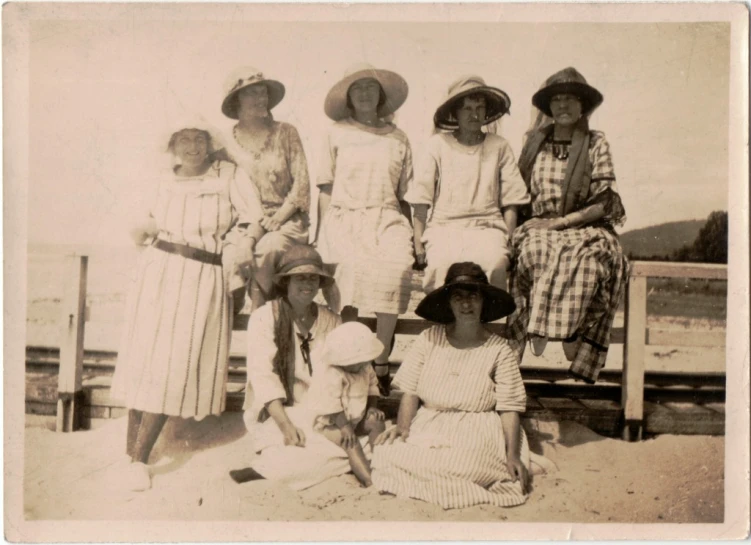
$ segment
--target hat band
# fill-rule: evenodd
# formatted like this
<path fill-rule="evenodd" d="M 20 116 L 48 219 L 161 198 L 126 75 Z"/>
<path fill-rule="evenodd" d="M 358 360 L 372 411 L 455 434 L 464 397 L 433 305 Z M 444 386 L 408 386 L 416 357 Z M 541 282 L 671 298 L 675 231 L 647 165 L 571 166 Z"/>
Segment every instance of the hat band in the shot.
<path fill-rule="evenodd" d="M 456 283 L 460 282 L 465 283 L 472 283 L 485 284 L 485 282 L 473 276 L 467 275 L 460 275 L 451 279 L 450 283 Z"/>
<path fill-rule="evenodd" d="M 308 258 L 301 258 L 303 259 L 294 260 L 284 265 L 281 270 L 279 274 L 284 274 L 293 269 L 300 266 L 307 265 L 313 265 L 318 268 L 322 269 L 322 264 L 319 260 Z"/>
<path fill-rule="evenodd" d="M 239 78 L 235 85 L 231 88 L 230 93 L 231 93 L 240 88 L 247 85 L 260 82 L 264 80 L 263 74 L 260 72 L 252 75 L 245 78 Z"/>

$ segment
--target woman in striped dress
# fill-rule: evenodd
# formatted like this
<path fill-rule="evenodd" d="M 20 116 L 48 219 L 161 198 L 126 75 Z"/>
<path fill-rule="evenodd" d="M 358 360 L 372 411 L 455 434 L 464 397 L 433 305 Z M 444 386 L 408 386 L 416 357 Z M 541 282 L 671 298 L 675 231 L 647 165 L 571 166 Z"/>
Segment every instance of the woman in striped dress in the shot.
<path fill-rule="evenodd" d="M 395 382 L 403 392 L 396 424 L 377 439 L 373 455 L 373 484 L 381 491 L 434 503 L 446 509 L 483 504 L 513 506 L 526 502 L 528 484 L 529 448 L 520 423 L 520 414 L 526 410 L 526 395 L 515 355 L 504 339 L 487 330 L 482 324 L 502 318 L 514 310 L 514 302 L 508 293 L 490 284 L 481 267 L 473 263 L 458 263 L 450 266 L 444 285 L 426 296 L 415 311 L 419 316 L 441 324 L 424 331 L 415 342 L 396 375 Z"/>
<path fill-rule="evenodd" d="M 147 465 L 150 452 L 169 416 L 200 419 L 221 413 L 224 407 L 229 342 L 231 331 L 229 316 L 231 303 L 227 295 L 224 262 L 231 255 L 233 261 L 242 260 L 230 247 L 242 247 L 246 254 L 250 251 L 248 240 L 238 233 L 226 236 L 239 217 L 248 222 L 258 221 L 260 205 L 253 193 L 244 192 L 248 183 L 238 183 L 235 164 L 212 160 L 212 139 L 205 125 L 200 122 L 175 131 L 167 146 L 179 162 L 171 173 L 158 182 L 156 199 L 148 215 L 132 234 L 138 243 L 152 241 L 141 255 L 138 274 L 127 304 L 125 326 L 111 392 L 112 398 L 122 400 L 129 410 L 126 451 L 131 461 L 125 472 L 131 490 L 144 490 L 152 486 Z"/>
<path fill-rule="evenodd" d="M 408 89 L 406 81 L 394 72 L 377 69 L 369 65 L 359 65 L 349 69 L 345 75 L 328 93 L 324 108 L 327 115 L 336 122 L 327 136 L 317 182 L 320 189 L 318 246 L 325 263 L 334 270 L 337 291 L 323 291 L 331 307 L 341 312 L 344 322 L 356 318 L 358 309 L 375 313 L 377 318 L 377 336 L 386 348 L 373 362 L 384 395 L 388 395 L 389 379 L 388 358 L 398 315 L 407 311 L 411 290 L 411 268 L 414 261 L 409 205 L 404 198 L 413 175 L 411 147 L 405 133 L 384 119 L 394 113 L 406 100 Z"/>
<path fill-rule="evenodd" d="M 613 320 L 624 291 L 628 265 L 613 226 L 625 223 L 625 212 L 618 193 L 609 145 L 602 132 L 589 130 L 588 117 L 604 98 L 573 68 L 567 68 L 550 77 L 541 90 L 534 95 L 532 102 L 550 122 L 530 132 L 520 157 L 520 170 L 532 196 L 531 218 L 518 229 L 513 239 L 516 262 L 510 288 L 518 309 L 508 320 L 509 333 L 521 360 L 527 339 L 535 356 L 541 355 L 549 338 L 562 341 L 572 376 L 593 384 L 605 364 Z"/>

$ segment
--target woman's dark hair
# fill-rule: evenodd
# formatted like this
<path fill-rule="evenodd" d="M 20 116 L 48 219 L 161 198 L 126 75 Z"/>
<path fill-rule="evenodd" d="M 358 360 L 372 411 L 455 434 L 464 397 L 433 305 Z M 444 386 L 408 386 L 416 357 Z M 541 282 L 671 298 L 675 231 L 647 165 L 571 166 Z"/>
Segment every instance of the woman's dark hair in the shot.
<path fill-rule="evenodd" d="M 174 154 L 175 146 L 177 139 L 180 134 L 186 130 L 198 130 L 205 138 L 207 142 L 207 155 L 211 155 L 215 152 L 211 135 L 208 131 L 201 129 L 194 129 L 190 127 L 185 128 L 181 129 L 172 134 L 168 142 L 167 151 Z"/>
<path fill-rule="evenodd" d="M 289 366 L 293 364 L 290 360 L 290 355 L 293 349 L 294 337 L 292 310 L 291 306 L 285 297 L 279 297 L 271 302 L 274 313 L 274 343 L 277 347 L 277 351 L 272 362 L 273 370 L 279 377 L 280 381 L 284 387 L 288 403 L 293 402 L 293 393 L 292 384 L 289 383 Z"/>
<path fill-rule="evenodd" d="M 387 97 L 380 83 L 379 84 L 379 100 L 377 106 L 379 108 L 384 105 L 387 101 Z M 351 88 L 354 83 L 347 89 L 346 96 L 346 106 L 350 111 L 354 112 L 354 107 L 351 101 L 349 93 Z"/>
<path fill-rule="evenodd" d="M 457 112 L 464 104 L 466 99 L 474 100 L 478 100 L 482 99 L 487 108 L 487 98 L 485 94 L 481 92 L 477 92 L 475 93 L 471 93 L 453 101 L 450 106 L 449 112 L 453 119 L 458 119 Z"/>

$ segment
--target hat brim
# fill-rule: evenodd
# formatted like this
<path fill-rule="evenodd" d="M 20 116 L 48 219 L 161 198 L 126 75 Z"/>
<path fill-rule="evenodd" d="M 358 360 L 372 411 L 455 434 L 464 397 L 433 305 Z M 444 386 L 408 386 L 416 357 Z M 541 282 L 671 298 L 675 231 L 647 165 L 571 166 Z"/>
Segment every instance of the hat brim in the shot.
<path fill-rule="evenodd" d="M 297 274 L 317 274 L 320 278 L 320 287 L 322 288 L 331 286 L 334 282 L 334 278 L 328 274 L 321 268 L 313 264 L 305 264 L 293 268 L 283 273 L 279 273 L 275 275 L 274 280 L 277 285 L 281 283 L 281 278 Z"/>
<path fill-rule="evenodd" d="M 436 323 L 447 324 L 454 322 L 455 318 L 449 303 L 450 292 L 455 288 L 478 289 L 483 295 L 483 306 L 481 314 L 481 322 L 485 323 L 495 321 L 511 314 L 516 308 L 513 298 L 508 292 L 489 284 L 468 282 L 459 282 L 442 286 L 425 296 L 414 312 L 422 318 Z"/>
<path fill-rule="evenodd" d="M 458 124 L 457 120 L 453 118 L 451 112 L 453 104 L 467 96 L 475 94 L 483 94 L 486 98 L 486 118 L 482 125 L 486 125 L 495 121 L 510 111 L 510 99 L 507 94 L 498 88 L 487 86 L 478 86 L 460 93 L 448 99 L 438 107 L 434 115 L 434 124 L 438 129 L 453 130 L 458 129 Z"/>
<path fill-rule="evenodd" d="M 532 104 L 548 116 L 553 117 L 550 107 L 550 101 L 555 95 L 564 94 L 570 94 L 578 97 L 582 102 L 582 115 L 587 115 L 593 111 L 603 102 L 604 98 L 602 94 L 595 88 L 587 84 L 579 82 L 564 82 L 560 83 L 554 83 L 541 89 L 534 94 L 532 98 Z"/>
<path fill-rule="evenodd" d="M 228 94 L 223 101 L 221 109 L 223 114 L 230 119 L 239 119 L 238 113 L 239 105 L 237 96 L 240 91 L 250 86 L 263 84 L 267 86 L 269 100 L 267 109 L 271 110 L 281 102 L 285 95 L 286 90 L 284 86 L 281 82 L 274 80 L 264 80 L 251 83 L 234 90 Z"/>
<path fill-rule="evenodd" d="M 401 76 L 394 72 L 380 69 L 364 69 L 349 75 L 337 82 L 327 94 L 324 105 L 324 110 L 327 116 L 333 120 L 338 121 L 350 117 L 353 113 L 347 105 L 347 93 L 351 85 L 360 79 L 373 78 L 378 81 L 386 96 L 386 102 L 378 108 L 378 116 L 382 118 L 394 113 L 404 104 L 408 95 L 408 84 Z"/>
<path fill-rule="evenodd" d="M 383 352 L 385 346 L 376 338 L 372 338 L 366 347 L 362 347 L 361 351 L 346 358 L 340 359 L 335 362 L 331 361 L 333 359 L 331 355 L 327 354 L 328 362 L 330 366 L 337 367 L 344 367 L 373 360 Z"/>

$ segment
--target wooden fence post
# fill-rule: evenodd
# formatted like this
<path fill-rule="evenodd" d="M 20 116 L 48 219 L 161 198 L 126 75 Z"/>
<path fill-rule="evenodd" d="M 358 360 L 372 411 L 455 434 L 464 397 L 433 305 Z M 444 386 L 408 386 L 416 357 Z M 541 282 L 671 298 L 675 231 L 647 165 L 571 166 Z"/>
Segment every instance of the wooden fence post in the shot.
<path fill-rule="evenodd" d="M 646 341 L 647 311 L 647 278 L 643 276 L 630 276 L 626 296 L 626 307 L 625 326 L 626 332 L 624 346 L 621 405 L 624 411 L 624 424 L 622 432 L 623 439 L 629 441 L 641 441 L 644 422 L 644 384 Z"/>
<path fill-rule="evenodd" d="M 79 429 L 82 423 L 83 401 L 82 377 L 84 344 L 86 287 L 87 281 L 88 256 L 78 255 L 65 256 L 65 269 L 66 269 L 61 330 L 60 353 L 60 362 L 58 379 L 57 432 L 70 432 Z"/>

